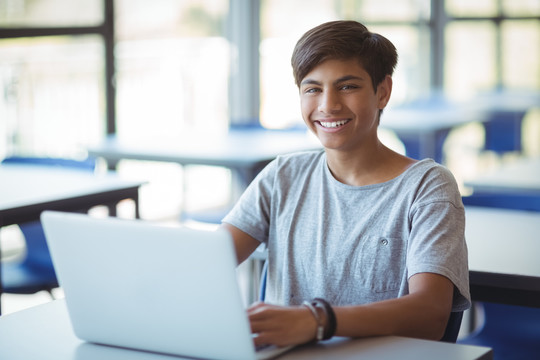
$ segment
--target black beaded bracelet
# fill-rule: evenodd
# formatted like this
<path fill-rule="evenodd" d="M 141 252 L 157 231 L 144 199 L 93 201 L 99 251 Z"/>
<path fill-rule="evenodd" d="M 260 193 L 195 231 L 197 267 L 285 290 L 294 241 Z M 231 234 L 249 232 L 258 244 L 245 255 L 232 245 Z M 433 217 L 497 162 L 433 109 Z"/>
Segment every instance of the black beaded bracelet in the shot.
<path fill-rule="evenodd" d="M 312 300 L 312 304 L 316 307 L 322 308 L 326 316 L 326 327 L 325 325 L 323 340 L 331 339 L 335 334 L 337 325 L 336 318 L 335 314 L 331 305 L 325 300 L 321 298 L 316 298 Z"/>

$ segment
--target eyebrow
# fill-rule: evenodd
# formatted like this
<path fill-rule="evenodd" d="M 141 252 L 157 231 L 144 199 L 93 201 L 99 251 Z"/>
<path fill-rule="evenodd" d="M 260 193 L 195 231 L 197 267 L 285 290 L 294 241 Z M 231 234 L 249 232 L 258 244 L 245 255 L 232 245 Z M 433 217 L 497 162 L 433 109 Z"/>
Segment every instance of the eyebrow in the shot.
<path fill-rule="evenodd" d="M 332 83 L 335 85 L 337 85 L 343 82 L 354 80 L 365 81 L 365 79 L 361 77 L 353 75 L 346 75 L 340 78 L 339 78 Z M 312 79 L 307 78 L 309 79 L 302 80 L 301 85 L 321 85 L 323 84 L 319 81 Z"/>

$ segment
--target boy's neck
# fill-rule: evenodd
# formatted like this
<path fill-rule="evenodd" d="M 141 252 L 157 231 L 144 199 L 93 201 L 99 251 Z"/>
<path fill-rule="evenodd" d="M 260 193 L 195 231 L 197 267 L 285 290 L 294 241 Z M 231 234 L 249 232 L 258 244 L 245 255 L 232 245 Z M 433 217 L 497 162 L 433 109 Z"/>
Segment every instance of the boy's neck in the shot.
<path fill-rule="evenodd" d="M 416 161 L 399 154 L 379 142 L 369 153 L 365 152 L 358 152 L 354 153 L 335 150 L 326 150 L 327 160 L 328 165 L 331 172 L 336 179 L 342 183 L 354 186 L 362 186 L 386 182 L 398 176 Z"/>

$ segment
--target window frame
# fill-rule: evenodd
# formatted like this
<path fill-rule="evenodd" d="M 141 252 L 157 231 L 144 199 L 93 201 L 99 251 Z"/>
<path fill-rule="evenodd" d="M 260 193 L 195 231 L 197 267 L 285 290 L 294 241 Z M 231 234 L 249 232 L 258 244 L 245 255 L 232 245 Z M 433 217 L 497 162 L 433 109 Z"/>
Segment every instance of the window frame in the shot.
<path fill-rule="evenodd" d="M 115 64 L 114 49 L 115 45 L 114 28 L 114 0 L 103 0 L 103 23 L 93 26 L 32 27 L 0 27 L 0 39 L 33 37 L 66 36 L 89 35 L 100 35 L 104 44 L 105 68 L 105 98 L 106 104 L 105 108 L 106 114 L 106 131 L 108 135 L 116 133 L 116 104 L 115 102 L 116 94 L 114 81 L 115 77 Z"/>
<path fill-rule="evenodd" d="M 260 22 L 261 0 L 229 0 L 229 14 L 227 22 L 227 36 L 232 45 L 237 48 L 237 64 L 232 65 L 236 68 L 231 70 L 229 104 L 230 125 L 253 125 L 260 126 L 260 80 L 259 76 L 260 66 L 259 46 L 260 42 Z M 430 45 L 430 91 L 442 91 L 444 87 L 444 66 L 445 50 L 444 37 L 446 26 L 452 22 L 467 21 L 489 21 L 495 24 L 496 32 L 496 80 L 497 88 L 503 88 L 502 23 L 507 20 L 540 20 L 540 16 L 513 16 L 503 15 L 502 0 L 497 1 L 499 15 L 482 17 L 449 16 L 445 8 L 445 0 L 431 0 L 430 18 L 416 21 L 371 21 L 365 24 L 369 26 L 389 25 L 427 26 L 431 40 Z M 116 72 L 114 51 L 115 43 L 115 23 L 114 0 L 103 0 L 103 23 L 93 26 L 0 28 L 0 39 L 9 38 L 81 35 L 99 35 L 103 39 L 105 59 L 106 134 L 116 134 L 116 93 L 114 80 Z"/>

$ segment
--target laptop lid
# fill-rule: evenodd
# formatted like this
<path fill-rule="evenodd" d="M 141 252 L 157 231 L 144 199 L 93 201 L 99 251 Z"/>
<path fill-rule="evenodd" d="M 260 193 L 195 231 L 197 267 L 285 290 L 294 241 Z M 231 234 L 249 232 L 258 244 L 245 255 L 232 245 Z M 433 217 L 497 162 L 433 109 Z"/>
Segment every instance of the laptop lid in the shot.
<path fill-rule="evenodd" d="M 126 220 L 115 218 L 94 218 L 87 215 L 47 211 L 42 214 L 42 222 L 59 282 L 65 293 L 68 310 L 74 331 L 79 338 L 91 342 L 169 354 L 212 359 L 255 359 L 255 353 L 249 326 L 236 277 L 236 259 L 231 238 L 227 232 L 198 230 L 182 227 L 163 226 L 140 220 Z"/>

